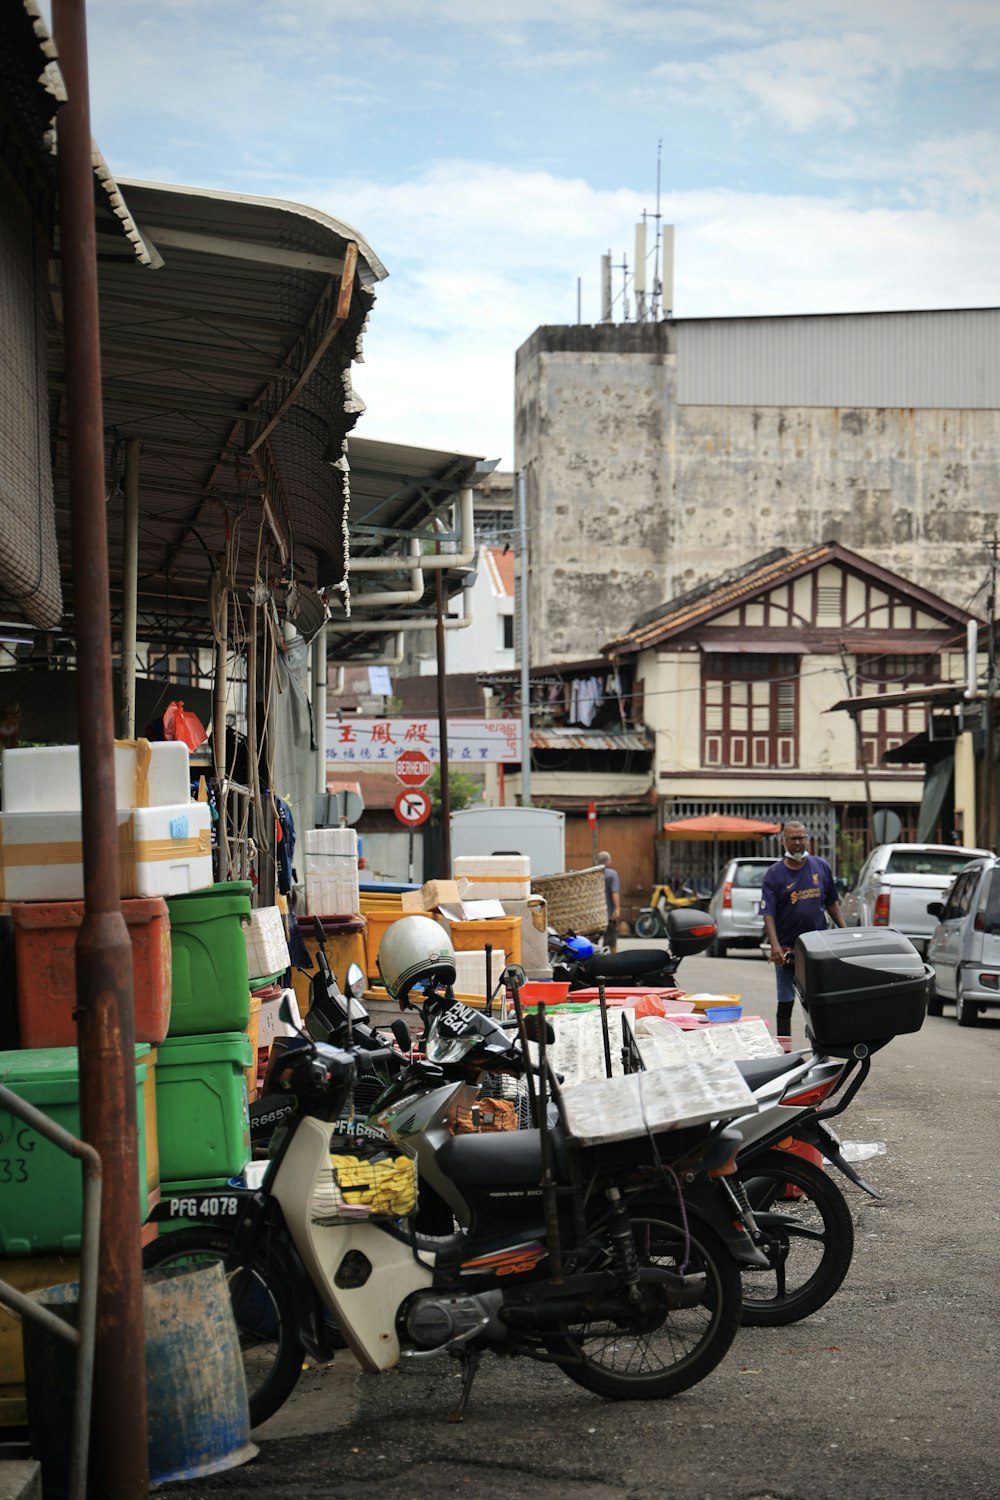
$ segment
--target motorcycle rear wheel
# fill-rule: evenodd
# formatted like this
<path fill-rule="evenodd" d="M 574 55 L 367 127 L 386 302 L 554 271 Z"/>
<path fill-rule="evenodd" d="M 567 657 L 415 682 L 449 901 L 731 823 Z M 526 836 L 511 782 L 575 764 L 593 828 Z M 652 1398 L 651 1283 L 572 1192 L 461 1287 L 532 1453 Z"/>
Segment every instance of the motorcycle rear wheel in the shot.
<path fill-rule="evenodd" d="M 670 1310 L 664 1301 L 653 1317 L 644 1317 L 645 1327 L 629 1328 L 625 1322 L 598 1321 L 564 1326 L 560 1335 L 546 1339 L 548 1351 L 564 1360 L 568 1357 L 578 1362 L 561 1364 L 564 1372 L 574 1383 L 610 1400 L 637 1400 L 670 1398 L 699 1382 L 721 1362 L 737 1333 L 740 1317 L 740 1282 L 738 1269 L 717 1235 L 705 1225 L 690 1226 L 687 1242 L 684 1230 L 667 1217 L 671 1210 L 650 1208 L 630 1212 L 640 1263 L 678 1269 L 686 1262 L 686 1271 L 706 1273 L 706 1293 L 696 1307 Z M 609 1239 L 572 1262 L 572 1270 L 592 1270 L 615 1263 Z"/>
<path fill-rule="evenodd" d="M 291 1294 L 277 1269 L 260 1253 L 241 1266 L 225 1272 L 240 1344 L 246 1382 L 251 1428 L 258 1426 L 282 1406 L 297 1383 L 305 1355 L 295 1333 L 295 1315 Z M 143 1268 L 222 1263 L 229 1249 L 230 1237 L 209 1226 L 193 1226 L 160 1235 L 143 1250 Z"/>
<path fill-rule="evenodd" d="M 662 932 L 660 918 L 655 911 L 641 913 L 636 919 L 634 926 L 635 936 L 643 940 L 648 940 L 662 936 Z"/>
<path fill-rule="evenodd" d="M 758 1225 L 766 1238 L 763 1248 L 772 1266 L 768 1271 L 743 1267 L 743 1323 L 748 1326 L 783 1326 L 805 1318 L 829 1301 L 841 1286 L 853 1257 L 854 1229 L 850 1208 L 837 1184 L 818 1166 L 788 1151 L 772 1151 L 745 1165 L 740 1174 Z"/>

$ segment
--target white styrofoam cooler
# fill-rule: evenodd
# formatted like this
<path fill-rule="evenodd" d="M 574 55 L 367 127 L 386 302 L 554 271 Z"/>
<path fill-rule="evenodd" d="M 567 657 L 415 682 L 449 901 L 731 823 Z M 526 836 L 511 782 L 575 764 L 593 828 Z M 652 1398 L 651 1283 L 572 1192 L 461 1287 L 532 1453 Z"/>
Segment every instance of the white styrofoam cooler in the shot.
<path fill-rule="evenodd" d="M 283 973 L 289 966 L 289 954 L 282 916 L 276 906 L 252 909 L 249 923 L 242 928 L 247 951 L 248 973 L 251 979 Z"/>
<path fill-rule="evenodd" d="M 305 877 L 305 911 L 308 916 L 352 915 L 358 913 L 360 906 L 357 860 L 357 834 L 354 828 L 309 829 L 303 834 Z"/>
<path fill-rule="evenodd" d="M 123 898 L 169 896 L 212 886 L 211 816 L 208 804 L 187 801 L 170 806 L 119 809 L 117 813 L 119 853 L 120 893 Z M 81 818 L 80 812 L 5 812 L 0 815 L 0 899 L 6 901 L 79 900 L 84 894 Z"/>
<path fill-rule="evenodd" d="M 5 749 L 0 754 L 0 786 L 4 813 L 79 812 L 82 808 L 78 745 Z M 175 806 L 190 799 L 190 758 L 187 746 L 179 742 L 153 742 L 143 740 L 114 743 L 116 806 L 120 809 L 153 806 Z"/>
<path fill-rule="evenodd" d="M 530 893 L 530 858 L 525 854 L 487 856 L 458 856 L 453 861 L 453 874 L 455 879 L 469 882 L 468 899 L 491 899 L 517 901 L 526 901 Z"/>
<path fill-rule="evenodd" d="M 486 983 L 487 966 L 485 949 L 481 950 L 460 950 L 455 952 L 456 972 L 456 981 L 454 987 L 456 994 L 487 998 Z M 490 958 L 490 971 L 492 978 L 491 993 L 496 989 L 506 964 L 506 956 L 502 951 L 494 950 Z"/>

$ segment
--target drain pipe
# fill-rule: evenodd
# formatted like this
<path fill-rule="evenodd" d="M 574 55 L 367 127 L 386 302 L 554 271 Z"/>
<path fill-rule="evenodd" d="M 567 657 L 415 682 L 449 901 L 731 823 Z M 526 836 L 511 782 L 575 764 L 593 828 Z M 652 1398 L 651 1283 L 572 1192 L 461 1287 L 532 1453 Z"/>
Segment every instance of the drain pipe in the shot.
<path fill-rule="evenodd" d="M 459 494 L 459 551 L 455 553 L 444 553 L 423 555 L 420 566 L 426 571 L 438 569 L 452 569 L 470 566 L 475 560 L 476 548 L 474 530 L 474 515 L 473 492 L 472 487 L 464 487 Z M 351 557 L 350 573 L 399 571 L 406 563 L 397 556 Z"/>
<path fill-rule="evenodd" d="M 424 575 L 421 566 L 414 564 L 409 567 L 410 589 L 361 592 L 351 593 L 351 612 L 360 608 L 387 607 L 416 604 L 420 602 L 423 596 L 425 585 Z M 420 543 L 418 537 L 411 537 L 408 542 L 408 554 L 410 559 L 420 558 Z M 403 559 L 399 559 L 398 566 L 401 571 L 407 565 Z M 355 571 L 356 561 L 352 559 L 350 571 Z"/>
<path fill-rule="evenodd" d="M 392 634 L 417 630 L 437 630 L 437 621 L 433 616 L 416 618 L 363 620 L 357 619 L 352 615 L 352 619 L 343 621 L 330 621 L 327 626 L 332 633 L 359 634 L 371 633 Z M 454 630 L 468 628 L 473 622 L 474 617 L 469 596 L 472 590 L 462 589 L 462 616 L 444 616 L 443 628 Z"/>

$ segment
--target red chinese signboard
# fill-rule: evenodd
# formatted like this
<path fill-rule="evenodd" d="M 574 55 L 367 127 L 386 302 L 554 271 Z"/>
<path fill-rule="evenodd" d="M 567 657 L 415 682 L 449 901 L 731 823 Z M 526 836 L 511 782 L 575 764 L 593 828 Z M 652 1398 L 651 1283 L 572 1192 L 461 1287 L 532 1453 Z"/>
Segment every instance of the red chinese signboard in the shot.
<path fill-rule="evenodd" d="M 433 764 L 428 756 L 421 750 L 405 750 L 398 755 L 395 762 L 395 772 L 397 780 L 407 787 L 417 788 L 423 786 L 430 778 L 433 772 Z"/>

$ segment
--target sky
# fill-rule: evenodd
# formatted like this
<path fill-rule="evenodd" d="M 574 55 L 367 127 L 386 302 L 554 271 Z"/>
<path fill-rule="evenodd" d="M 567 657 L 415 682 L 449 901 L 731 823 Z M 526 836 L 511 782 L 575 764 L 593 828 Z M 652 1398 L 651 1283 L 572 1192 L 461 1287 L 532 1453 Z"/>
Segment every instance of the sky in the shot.
<path fill-rule="evenodd" d="M 514 354 L 538 325 L 600 320 L 600 256 L 612 253 L 615 322 L 635 314 L 631 286 L 637 220 L 650 216 L 648 278 L 653 269 L 656 222 L 675 225 L 674 314 L 679 317 L 1000 305 L 1000 6 L 990 0 L 596 0 L 367 0 L 88 0 L 92 125 L 114 175 L 224 189 L 305 202 L 355 226 L 386 267 L 353 383 L 366 405 L 358 435 L 478 455 L 513 468 Z"/>

